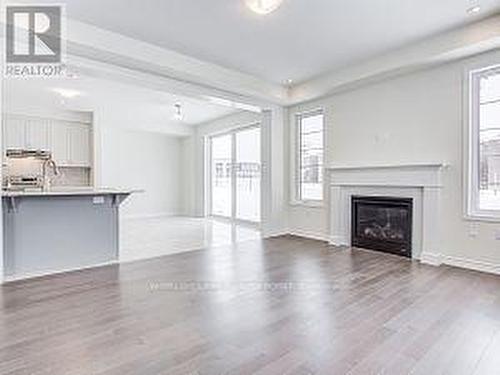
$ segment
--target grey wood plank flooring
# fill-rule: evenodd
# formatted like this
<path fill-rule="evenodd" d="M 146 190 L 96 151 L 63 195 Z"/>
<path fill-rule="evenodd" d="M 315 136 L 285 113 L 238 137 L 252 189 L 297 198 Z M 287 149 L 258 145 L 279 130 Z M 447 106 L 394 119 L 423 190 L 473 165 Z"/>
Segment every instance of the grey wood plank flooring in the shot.
<path fill-rule="evenodd" d="M 242 375 L 371 374 L 398 375 L 411 374 L 500 375 L 500 277 L 448 267 L 435 268 L 390 255 L 357 249 L 332 247 L 320 242 L 288 236 L 262 241 L 253 241 L 126 264 L 92 269 L 12 283 L 2 286 L 0 296 L 0 375 L 94 375 L 159 374 Z"/>

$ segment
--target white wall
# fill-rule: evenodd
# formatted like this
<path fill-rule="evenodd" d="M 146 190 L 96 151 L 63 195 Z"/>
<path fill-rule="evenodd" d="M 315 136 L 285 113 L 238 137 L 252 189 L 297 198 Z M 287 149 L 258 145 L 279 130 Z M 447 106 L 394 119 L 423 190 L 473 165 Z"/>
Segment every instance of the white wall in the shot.
<path fill-rule="evenodd" d="M 181 173 L 182 184 L 183 188 L 182 213 L 187 216 L 201 216 L 203 213 L 197 213 L 196 200 L 196 191 L 195 180 L 196 178 L 195 174 L 198 168 L 197 163 L 197 157 L 198 153 L 196 149 L 196 139 L 195 136 L 181 138 L 182 162 L 183 169 Z"/>
<path fill-rule="evenodd" d="M 4 262 L 3 229 L 3 198 L 0 203 L 2 211 L 2 215 L 0 215 L 0 286 L 3 282 L 4 278 Z M 3 81 L 0 81 L 0 113 L 3 114 L 5 110 L 4 105 L 4 86 Z M 3 132 L 0 131 L 0 149 L 2 156 L 4 151 L 3 148 L 4 141 L 3 138 Z M 3 168 L 0 168 L 0 181 L 3 181 Z"/>
<path fill-rule="evenodd" d="M 380 82 L 309 103 L 290 108 L 290 119 L 294 113 L 323 106 L 325 113 L 327 145 L 326 164 L 360 164 L 364 165 L 404 163 L 441 162 L 449 163 L 452 167 L 445 173 L 442 208 L 442 254 L 457 261 L 465 259 L 473 262 L 500 265 L 500 242 L 494 239 L 496 230 L 500 230 L 500 223 L 472 222 L 465 220 L 463 214 L 463 109 L 464 71 L 470 66 L 500 64 L 500 51 L 489 54 Z M 289 206 L 289 231 L 328 238 L 328 198 L 324 208 L 310 208 L 298 206 Z M 477 226 L 479 234 L 474 238 L 468 234 L 471 225 Z"/>
<path fill-rule="evenodd" d="M 116 121 L 113 115 L 105 111 L 98 111 L 95 115 L 96 137 L 96 154 L 97 166 L 96 185 L 104 187 L 123 188 L 145 191 L 141 193 L 132 194 L 121 207 L 121 213 L 123 217 L 137 217 L 163 215 L 176 215 L 183 213 L 183 189 L 182 170 L 183 172 L 182 138 L 167 135 L 159 133 L 136 130 L 138 124 L 128 124 L 123 121 Z"/>

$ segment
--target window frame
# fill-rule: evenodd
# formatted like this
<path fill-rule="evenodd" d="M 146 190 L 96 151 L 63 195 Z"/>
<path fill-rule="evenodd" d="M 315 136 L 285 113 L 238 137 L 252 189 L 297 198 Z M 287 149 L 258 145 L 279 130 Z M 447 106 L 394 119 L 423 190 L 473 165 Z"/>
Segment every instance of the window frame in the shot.
<path fill-rule="evenodd" d="M 500 222 L 500 210 L 487 210 L 479 208 L 480 184 L 480 99 L 480 81 L 484 76 L 494 74 L 500 74 L 500 65 L 494 65 L 477 69 L 471 69 L 466 72 L 466 95 L 465 106 L 466 112 L 464 118 L 466 119 L 465 124 L 465 174 L 465 218 L 471 220 Z"/>
<path fill-rule="evenodd" d="M 325 184 L 325 164 L 326 137 L 325 114 L 324 108 L 317 108 L 315 109 L 299 112 L 293 114 L 293 121 L 294 127 L 293 131 L 292 148 L 293 155 L 292 162 L 292 194 L 291 205 L 301 205 L 311 207 L 323 207 L 324 205 L 326 193 Z M 323 119 L 322 128 L 323 141 L 322 148 L 323 161 L 322 170 L 323 175 L 322 192 L 322 198 L 317 200 L 307 199 L 303 199 L 301 195 L 301 166 L 302 168 L 301 159 L 301 122 L 304 118 L 317 116 L 321 115 Z"/>

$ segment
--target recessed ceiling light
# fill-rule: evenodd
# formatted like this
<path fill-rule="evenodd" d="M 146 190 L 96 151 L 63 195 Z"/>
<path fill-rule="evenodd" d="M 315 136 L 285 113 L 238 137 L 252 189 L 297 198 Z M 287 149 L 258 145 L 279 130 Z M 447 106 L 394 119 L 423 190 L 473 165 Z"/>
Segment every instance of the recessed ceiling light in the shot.
<path fill-rule="evenodd" d="M 478 5 L 476 6 L 474 6 L 468 9 L 467 12 L 469 14 L 475 14 L 480 12 L 481 11 L 481 7 Z"/>
<path fill-rule="evenodd" d="M 270 13 L 274 11 L 279 8 L 280 5 L 282 4 L 283 0 L 245 0 L 245 3 L 248 8 L 254 12 L 258 14 L 265 15 Z"/>
<path fill-rule="evenodd" d="M 55 88 L 51 90 L 66 98 L 73 98 L 82 95 L 82 94 L 80 91 L 68 89 L 60 88 Z"/>

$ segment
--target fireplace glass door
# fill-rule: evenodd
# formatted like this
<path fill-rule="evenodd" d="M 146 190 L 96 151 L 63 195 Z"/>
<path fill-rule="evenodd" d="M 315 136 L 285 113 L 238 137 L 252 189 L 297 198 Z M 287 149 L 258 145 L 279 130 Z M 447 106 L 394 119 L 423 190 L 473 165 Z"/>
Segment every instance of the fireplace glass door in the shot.
<path fill-rule="evenodd" d="M 412 222 L 412 199 L 408 198 L 376 197 L 366 197 L 354 196 L 352 199 L 352 246 L 387 252 L 404 256 L 411 257 Z"/>

